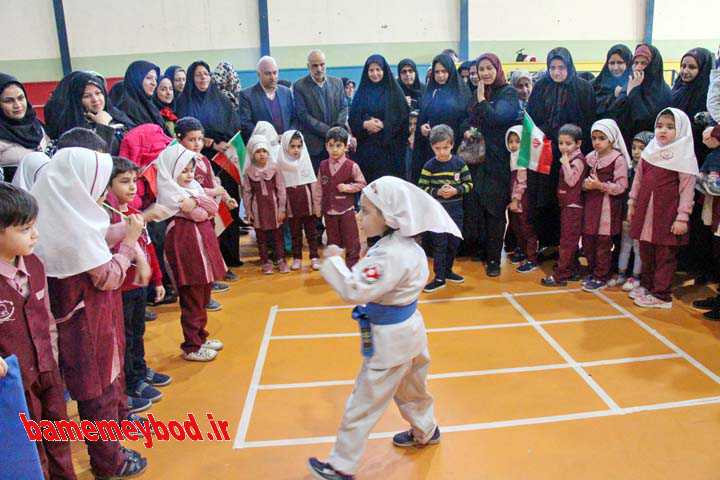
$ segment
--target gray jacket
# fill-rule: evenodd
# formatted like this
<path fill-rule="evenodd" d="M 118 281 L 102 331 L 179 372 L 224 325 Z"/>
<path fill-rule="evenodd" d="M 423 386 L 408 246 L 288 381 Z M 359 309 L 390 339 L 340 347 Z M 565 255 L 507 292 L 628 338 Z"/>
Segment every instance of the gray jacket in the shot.
<path fill-rule="evenodd" d="M 707 108 L 712 117 L 716 122 L 720 123 L 720 69 L 712 69 L 710 75 L 710 84 L 707 99 Z"/>
<path fill-rule="evenodd" d="M 330 127 L 339 126 L 347 128 L 348 106 L 342 81 L 338 78 L 327 76 L 325 86 L 327 95 L 329 111 L 327 117 L 330 122 L 326 122 L 326 115 L 324 109 L 324 104 L 320 96 L 322 91 L 309 74 L 294 82 L 293 90 L 296 114 L 299 120 L 301 131 L 305 139 L 310 155 L 317 155 L 323 152 L 325 148 L 325 136 Z"/>

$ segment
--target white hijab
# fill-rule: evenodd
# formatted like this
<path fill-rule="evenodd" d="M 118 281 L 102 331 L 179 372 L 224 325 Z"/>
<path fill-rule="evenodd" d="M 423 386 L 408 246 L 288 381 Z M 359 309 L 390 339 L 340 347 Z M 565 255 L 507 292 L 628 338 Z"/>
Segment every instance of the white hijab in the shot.
<path fill-rule="evenodd" d="M 441 204 L 420 188 L 396 177 L 384 176 L 363 187 L 362 194 L 381 211 L 388 226 L 399 231 L 400 235 L 407 237 L 411 237 L 427 231 L 438 233 L 449 233 L 461 239 L 462 235 L 455 223 Z"/>
<path fill-rule="evenodd" d="M 179 211 L 179 204 L 186 198 L 203 194 L 204 192 L 202 186 L 194 179 L 188 187 L 184 187 L 177 183 L 177 178 L 191 161 L 195 159 L 196 154 L 183 146 L 179 143 L 174 143 L 165 148 L 154 162 L 157 169 L 157 203 L 166 209 L 163 216 L 158 222 L 176 215 Z"/>
<path fill-rule="evenodd" d="M 296 130 L 289 130 L 284 133 L 281 138 L 281 147 L 279 151 L 277 161 L 284 178 L 286 187 L 293 187 L 312 183 L 317 181 L 313 168 L 308 150 L 301 132 Z M 289 146 L 292 139 L 296 134 L 300 136 L 303 144 L 301 154 L 299 159 L 292 158 L 288 152 Z"/>
<path fill-rule="evenodd" d="M 41 152 L 32 152 L 23 157 L 12 180 L 12 185 L 29 192 L 36 181 L 39 174 L 43 168 L 51 159 L 45 154 Z"/>
<path fill-rule="evenodd" d="M 505 135 L 505 143 L 506 147 L 510 153 L 510 170 L 515 171 L 519 168 L 517 164 L 519 153 L 519 149 L 514 152 L 510 151 L 509 146 L 509 137 L 511 133 L 515 133 L 518 137 L 518 139 L 522 139 L 522 125 L 515 125 L 508 129 Z"/>
<path fill-rule="evenodd" d="M 676 108 L 668 108 L 672 113 L 675 119 L 676 137 L 674 141 L 667 145 L 661 146 L 658 142 L 657 137 L 654 137 L 642 152 L 641 157 L 646 161 L 654 166 L 673 171 L 697 176 L 699 172 L 697 159 L 695 153 L 693 136 L 690 121 L 686 113 Z M 656 117 L 656 123 L 658 118 L 662 115 L 665 110 Z"/>
<path fill-rule="evenodd" d="M 261 136 L 265 137 L 265 140 L 269 145 L 270 163 L 276 163 L 281 148 L 280 143 L 280 137 L 272 124 L 265 121 L 259 121 L 256 125 L 252 133 L 251 138 L 254 136 Z M 246 153 L 245 164 L 246 166 L 250 164 L 251 158 L 249 144 L 246 148 Z"/>
<path fill-rule="evenodd" d="M 98 198 L 106 191 L 114 163 L 110 155 L 78 147 L 60 149 L 43 170 L 43 175 L 39 176 L 31 191 L 38 203 L 39 211 L 37 223 L 40 238 L 35 251 L 44 262 L 48 277 L 65 278 L 93 269 L 110 261 L 112 256 L 105 239 L 106 233 L 110 223 L 108 214 L 97 204 Z"/>
<path fill-rule="evenodd" d="M 591 131 L 599 131 L 606 135 L 610 142 L 613 149 L 617 150 L 622 154 L 626 161 L 628 169 L 632 169 L 632 159 L 628 151 L 621 132 L 615 120 L 611 119 L 602 119 L 595 122 L 591 127 Z"/>

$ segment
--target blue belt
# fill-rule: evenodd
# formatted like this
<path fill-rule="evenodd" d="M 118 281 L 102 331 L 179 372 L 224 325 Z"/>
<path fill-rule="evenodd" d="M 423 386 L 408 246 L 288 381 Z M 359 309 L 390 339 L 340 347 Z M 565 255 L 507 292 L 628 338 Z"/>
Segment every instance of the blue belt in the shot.
<path fill-rule="evenodd" d="M 401 323 L 410 318 L 415 312 L 417 308 L 417 300 L 410 304 L 403 306 L 390 306 L 373 303 L 369 303 L 364 306 L 356 306 L 352 312 L 352 318 L 359 322 L 362 345 L 362 353 L 364 357 L 371 357 L 374 352 L 372 336 L 371 324 L 380 325 L 389 325 Z"/>

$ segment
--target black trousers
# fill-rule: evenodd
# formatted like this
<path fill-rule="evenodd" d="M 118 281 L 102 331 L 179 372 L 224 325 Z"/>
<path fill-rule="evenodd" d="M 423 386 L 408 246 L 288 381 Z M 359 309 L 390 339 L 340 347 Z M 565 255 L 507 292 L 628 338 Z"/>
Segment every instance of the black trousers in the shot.
<path fill-rule="evenodd" d="M 505 211 L 500 212 L 499 209 L 489 209 L 485 206 L 481 206 L 478 215 L 478 223 L 480 234 L 480 238 L 484 239 L 484 249 L 487 262 L 491 261 L 500 262 L 507 221 Z"/>
<path fill-rule="evenodd" d="M 145 327 L 146 294 L 144 287 L 131 290 L 122 293 L 125 331 L 125 358 L 124 367 L 127 393 L 133 392 L 146 377 L 147 367 L 145 360 L 144 337 Z"/>

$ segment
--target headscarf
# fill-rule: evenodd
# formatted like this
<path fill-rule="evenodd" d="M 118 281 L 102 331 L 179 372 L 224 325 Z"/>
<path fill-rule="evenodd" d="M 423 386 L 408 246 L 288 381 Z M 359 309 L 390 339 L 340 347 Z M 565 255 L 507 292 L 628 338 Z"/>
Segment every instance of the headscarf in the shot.
<path fill-rule="evenodd" d="M 510 77 L 510 81 L 513 87 L 517 88 L 519 84 L 520 80 L 525 79 L 529 80 L 532 84 L 533 80 L 529 71 L 525 70 L 516 70 L 511 73 Z"/>
<path fill-rule="evenodd" d="M 262 137 L 268 145 L 268 151 L 270 155 L 270 163 L 276 163 L 281 147 L 280 142 L 280 138 L 273 125 L 266 121 L 258 121 L 253 131 L 246 147 L 246 158 L 245 165 L 251 164 L 252 154 L 249 147 L 249 142 L 254 137 Z"/>
<path fill-rule="evenodd" d="M 208 64 L 203 61 L 196 61 L 191 64 L 187 71 L 187 82 L 183 91 L 177 99 L 176 104 L 176 113 L 179 117 L 192 116 L 201 122 L 205 130 L 206 137 L 211 138 L 216 141 L 229 141 L 240 129 L 240 119 L 232 104 L 220 90 L 212 79 L 207 90 L 203 92 L 196 87 L 194 79 L 195 70 L 202 66 L 211 74 L 212 72 Z"/>
<path fill-rule="evenodd" d="M 547 56 L 547 74 L 539 81 L 536 88 L 539 93 L 543 87 L 547 88 L 542 101 L 548 114 L 546 125 L 550 131 L 557 131 L 565 122 L 565 118 L 583 118 L 583 113 L 578 102 L 578 82 L 583 81 L 578 78 L 571 54 L 565 47 L 558 47 L 550 51 Z M 550 75 L 550 65 L 552 61 L 557 59 L 561 60 L 567 68 L 567 78 L 562 82 L 555 82 Z"/>
<path fill-rule="evenodd" d="M 634 136 L 633 141 L 637 140 L 638 141 L 642 142 L 646 147 L 654 137 L 654 133 L 649 131 L 641 131 Z"/>
<path fill-rule="evenodd" d="M 672 106 L 683 111 L 691 118 L 699 112 L 707 110 L 707 98 L 710 82 L 710 74 L 713 64 L 714 55 L 708 50 L 704 48 L 696 48 L 687 52 L 682 58 L 690 56 L 694 58 L 699 67 L 698 75 L 689 83 L 684 82 L 680 76 L 677 77 L 672 89 Z"/>
<path fill-rule="evenodd" d="M 645 76 L 642 84 L 637 87 L 640 91 L 643 99 L 646 104 L 646 109 L 651 112 L 655 111 L 659 111 L 670 105 L 672 100 L 672 94 L 664 79 L 663 60 L 661 55 L 657 48 L 651 45 L 641 44 L 636 49 L 636 55 L 647 56 L 646 50 L 650 52 L 651 58 L 649 63 L 644 71 Z"/>
<path fill-rule="evenodd" d="M 196 154 L 186 148 L 178 142 L 169 145 L 161 152 L 154 164 L 157 170 L 157 203 L 164 207 L 166 216 L 158 221 L 162 221 L 175 215 L 180 211 L 179 204 L 186 198 L 204 194 L 204 191 L 201 185 L 194 179 L 188 187 L 184 187 L 177 183 L 177 178 L 191 161 L 195 159 Z"/>
<path fill-rule="evenodd" d="M 50 158 L 45 153 L 39 152 L 32 152 L 25 156 L 19 164 L 15 174 L 12 180 L 12 185 L 29 192 L 36 181 L 38 176 L 42 169 L 50 162 Z"/>
<path fill-rule="evenodd" d="M 317 180 L 306 144 L 301 132 L 296 130 L 288 130 L 281 136 L 281 147 L 279 151 L 277 160 L 278 166 L 283 175 L 286 187 L 293 187 L 313 183 Z M 302 140 L 303 144 L 301 154 L 299 159 L 292 158 L 288 152 L 289 146 L 292 139 L 297 134 Z"/>
<path fill-rule="evenodd" d="M 622 134 L 615 120 L 609 119 L 602 119 L 595 122 L 592 126 L 591 131 L 599 131 L 606 135 L 610 142 L 613 149 L 621 153 L 626 161 L 628 168 L 632 168 L 632 158 L 628 151 Z"/>
<path fill-rule="evenodd" d="M 152 96 L 146 94 L 142 86 L 144 78 L 153 69 L 156 73 L 156 77 L 158 81 L 161 77 L 159 66 L 149 62 L 140 60 L 132 63 L 127 68 L 123 82 L 123 87 L 122 94 L 117 103 L 117 107 L 126 113 L 137 126 L 144 123 L 154 123 L 164 127 L 164 122 L 155 104 L 153 103 Z"/>
<path fill-rule="evenodd" d="M 419 100 L 423 92 L 424 86 L 420 79 L 416 64 L 412 59 L 406 58 L 399 62 L 397 68 L 398 82 L 405 96 L 409 96 L 414 100 Z M 400 78 L 400 71 L 407 66 L 411 67 L 415 73 L 415 80 L 411 86 L 408 86 L 403 83 Z"/>
<path fill-rule="evenodd" d="M 38 202 L 39 210 L 37 225 L 39 238 L 35 251 L 44 262 L 47 276 L 63 279 L 93 269 L 110 261 L 112 257 L 105 238 L 109 223 L 109 216 L 97 203 L 98 198 L 106 191 L 114 163 L 110 155 L 78 147 L 60 149 L 43 170 L 30 191 Z"/>
<path fill-rule="evenodd" d="M 438 233 L 448 233 L 462 240 L 462 235 L 455 223 L 441 204 L 427 193 L 413 184 L 393 176 L 384 176 L 372 182 L 361 190 L 363 194 L 382 213 L 386 223 L 390 228 L 398 230 L 400 235 L 407 237 L 412 237 L 427 231 Z"/>
<path fill-rule="evenodd" d="M 378 54 L 372 54 L 365 62 L 360 82 L 352 101 L 351 108 L 359 112 L 368 111 L 370 105 L 384 105 L 384 115 L 382 119 L 384 126 L 380 134 L 384 145 L 392 144 L 399 129 L 405 126 L 408 122 L 409 108 L 402 89 L 394 78 L 389 65 L 383 56 Z M 371 64 L 378 64 L 383 71 L 383 77 L 378 83 L 374 83 L 369 77 L 368 71 Z"/>
<path fill-rule="evenodd" d="M 469 102 L 470 91 L 467 87 L 460 79 L 452 59 L 448 54 L 441 54 L 434 57 L 430 70 L 429 79 L 421 101 L 420 110 L 424 109 L 436 96 L 437 90 L 445 88 L 451 91 L 453 97 L 462 108 L 466 108 Z M 440 63 L 449 73 L 448 79 L 445 84 L 441 85 L 437 84 L 434 77 L 434 69 L 437 63 Z"/>
<path fill-rule="evenodd" d="M 176 99 L 181 93 L 181 92 L 174 89 L 174 77 L 177 70 L 180 70 L 185 71 L 181 66 L 177 65 L 174 65 L 167 67 L 165 71 L 164 72 L 163 77 L 167 77 L 170 78 L 173 83 L 173 88 L 175 93 Z"/>
<path fill-rule="evenodd" d="M 496 70 L 497 74 L 493 84 L 485 87 L 485 98 L 489 101 L 491 100 L 494 93 L 508 84 L 500 59 L 494 53 L 484 53 L 477 58 L 476 63 L 479 68 L 479 63 L 483 60 L 488 60 Z"/>
<path fill-rule="evenodd" d="M 591 82 L 598 98 L 614 98 L 616 86 L 625 87 L 632 72 L 632 65 L 633 55 L 629 48 L 623 44 L 616 44 L 609 49 L 606 55 L 606 60 L 601 71 L 597 77 Z M 609 68 L 608 64 L 612 55 L 618 54 L 626 64 L 626 68 L 623 74 L 617 77 L 613 75 Z"/>
<path fill-rule="evenodd" d="M 43 125 L 37 117 L 29 99 L 27 97 L 27 93 L 23 84 L 19 82 L 16 78 L 7 74 L 0 73 L 0 95 L 9 85 L 17 85 L 23 92 L 26 98 L 27 104 L 26 112 L 23 118 L 19 120 L 12 119 L 6 116 L 0 108 L 0 139 L 11 143 L 18 144 L 28 149 L 37 150 L 44 137 Z"/>
<path fill-rule="evenodd" d="M 168 122 L 177 122 L 178 116 L 174 113 L 177 94 L 175 92 L 171 77 L 164 76 L 158 80 L 157 87 L 153 95 L 153 101 L 156 106 L 157 107 L 162 118 Z M 170 103 L 166 103 L 161 100 L 158 95 L 160 84 L 165 79 L 169 80 L 173 89 L 173 99 Z M 174 127 L 169 133 L 174 134 Z"/>
<path fill-rule="evenodd" d="M 519 149 L 513 153 L 509 147 L 509 137 L 511 133 L 515 133 L 520 140 L 522 137 L 522 132 L 523 128 L 522 125 L 516 125 L 511 127 L 506 131 L 505 138 L 505 144 L 507 149 L 510 153 L 510 170 L 515 171 L 519 168 L 517 164 L 518 159 L 519 155 Z"/>
<path fill-rule="evenodd" d="M 104 82 L 98 77 L 90 73 L 82 71 L 76 71 L 64 77 L 53 93 L 47 105 L 52 105 L 53 116 L 46 116 L 48 131 L 51 138 L 58 138 L 67 131 L 75 127 L 89 128 L 94 124 L 85 117 L 85 109 L 82 104 L 82 99 L 86 86 L 92 85 L 100 89 L 105 99 L 104 109 L 112 118 L 114 123 L 124 124 L 129 129 L 136 125 L 124 112 L 113 106 L 105 88 Z"/>
<path fill-rule="evenodd" d="M 693 175 L 697 175 L 699 172 L 697 159 L 695 154 L 693 137 L 690 120 L 686 113 L 679 109 L 675 108 L 668 108 L 659 113 L 655 121 L 668 110 L 671 112 L 675 120 L 676 139 L 669 144 L 664 146 L 659 144 L 655 136 L 642 152 L 642 158 L 646 161 L 654 166 L 677 172 Z"/>
<path fill-rule="evenodd" d="M 233 66 L 228 62 L 223 61 L 219 63 L 212 73 L 212 79 L 226 98 L 231 102 L 231 103 L 236 111 L 239 107 L 239 97 L 241 89 L 241 83 L 238 75 Z"/>
<path fill-rule="evenodd" d="M 268 193 L 265 183 L 260 180 L 270 180 L 275 175 L 277 171 L 271 159 L 269 159 L 265 167 L 258 167 L 251 161 L 248 163 L 245 173 L 248 177 L 254 181 L 260 182 L 262 195 L 267 197 Z M 257 151 L 262 149 L 270 152 L 269 144 L 264 136 L 258 135 L 250 138 L 247 149 L 251 160 Z"/>

